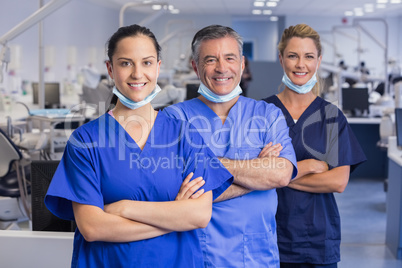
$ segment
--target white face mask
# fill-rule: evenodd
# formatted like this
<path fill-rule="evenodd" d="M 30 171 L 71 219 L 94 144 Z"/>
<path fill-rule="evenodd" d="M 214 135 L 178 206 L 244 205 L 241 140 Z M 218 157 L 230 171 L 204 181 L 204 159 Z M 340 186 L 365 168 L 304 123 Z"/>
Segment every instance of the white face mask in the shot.
<path fill-rule="evenodd" d="M 240 86 L 238 84 L 229 94 L 225 95 L 218 95 L 214 93 L 207 87 L 202 83 L 201 82 L 198 90 L 198 94 L 199 93 L 203 96 L 208 100 L 215 103 L 220 103 L 229 101 L 240 95 L 242 92 L 242 90 Z"/>
<path fill-rule="evenodd" d="M 316 76 L 316 72 L 315 72 L 311 79 L 305 84 L 300 86 L 294 84 L 284 72 L 284 74 L 282 80 L 282 81 L 287 87 L 296 92 L 300 94 L 305 94 L 311 91 L 315 84 L 316 84 L 317 80 Z"/>
<path fill-rule="evenodd" d="M 157 83 L 156 86 L 154 90 L 143 100 L 139 102 L 135 102 L 130 99 L 126 97 L 115 87 L 113 88 L 113 92 L 119 99 L 122 104 L 128 108 L 132 109 L 136 109 L 139 108 L 152 101 L 155 97 L 161 90 L 161 89 Z"/>

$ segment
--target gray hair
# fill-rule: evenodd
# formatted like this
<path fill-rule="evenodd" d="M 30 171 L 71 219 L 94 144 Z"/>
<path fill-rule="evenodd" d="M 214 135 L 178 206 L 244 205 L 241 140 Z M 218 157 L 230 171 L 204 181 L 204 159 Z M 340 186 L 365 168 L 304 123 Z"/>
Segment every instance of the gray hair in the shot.
<path fill-rule="evenodd" d="M 192 57 L 194 61 L 198 64 L 199 60 L 200 46 L 203 41 L 207 40 L 211 40 L 218 39 L 226 37 L 232 37 L 237 41 L 240 55 L 241 57 L 243 54 L 243 41 L 241 36 L 235 31 L 232 28 L 220 25 L 210 25 L 198 31 L 193 38 L 191 47 L 192 49 Z"/>

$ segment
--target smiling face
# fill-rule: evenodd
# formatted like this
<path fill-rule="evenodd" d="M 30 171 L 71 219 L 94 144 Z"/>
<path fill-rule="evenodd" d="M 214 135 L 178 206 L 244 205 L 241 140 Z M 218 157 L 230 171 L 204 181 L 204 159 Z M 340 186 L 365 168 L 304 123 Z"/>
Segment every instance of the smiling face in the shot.
<path fill-rule="evenodd" d="M 302 86 L 308 82 L 312 77 L 314 75 L 320 64 L 322 56 L 318 56 L 318 52 L 316 46 L 314 42 L 311 38 L 306 38 L 292 37 L 288 42 L 287 46 L 284 50 L 283 55 L 279 55 L 280 62 L 286 74 L 292 82 L 296 85 Z"/>
<path fill-rule="evenodd" d="M 202 83 L 206 86 L 213 92 L 218 95 L 227 95 L 240 83 L 241 75 L 244 68 L 243 57 L 240 53 L 237 41 L 231 37 L 226 37 L 218 39 L 206 40 L 201 43 L 199 50 L 199 56 L 198 65 L 193 61 L 192 63 L 194 71 L 197 73 Z"/>
<path fill-rule="evenodd" d="M 116 87 L 123 95 L 135 102 L 141 101 L 155 89 L 161 63 L 157 58 L 157 52 L 153 43 L 149 37 L 142 35 L 137 35 L 137 36 L 122 38 L 117 44 L 116 49 L 112 57 L 112 63 L 107 61 L 107 66 L 108 72 L 111 78 L 114 79 Z"/>

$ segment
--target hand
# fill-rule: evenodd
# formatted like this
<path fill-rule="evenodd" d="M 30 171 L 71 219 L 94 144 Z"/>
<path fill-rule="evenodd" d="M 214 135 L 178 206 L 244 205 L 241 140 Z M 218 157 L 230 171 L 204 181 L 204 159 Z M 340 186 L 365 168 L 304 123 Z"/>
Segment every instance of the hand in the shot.
<path fill-rule="evenodd" d="M 306 160 L 309 161 L 309 165 L 312 171 L 312 173 L 321 173 L 329 170 L 329 168 L 328 164 L 324 161 L 322 161 L 314 159 L 310 159 Z"/>
<path fill-rule="evenodd" d="M 270 142 L 262 149 L 258 157 L 259 158 L 261 158 L 273 156 L 278 157 L 280 153 L 283 148 L 279 143 L 274 145 L 272 144 L 274 143 Z"/>
<path fill-rule="evenodd" d="M 122 216 L 122 212 L 125 206 L 125 202 L 128 200 L 121 200 L 116 202 L 108 204 L 104 206 L 104 210 L 106 213 L 113 214 L 118 216 Z"/>
<path fill-rule="evenodd" d="M 193 172 L 191 172 L 185 179 L 182 184 L 178 193 L 175 199 L 176 200 L 195 199 L 202 195 L 204 193 L 204 189 L 198 190 L 201 187 L 205 184 L 205 182 L 202 177 L 199 177 L 191 181 L 189 180 L 193 177 Z"/>

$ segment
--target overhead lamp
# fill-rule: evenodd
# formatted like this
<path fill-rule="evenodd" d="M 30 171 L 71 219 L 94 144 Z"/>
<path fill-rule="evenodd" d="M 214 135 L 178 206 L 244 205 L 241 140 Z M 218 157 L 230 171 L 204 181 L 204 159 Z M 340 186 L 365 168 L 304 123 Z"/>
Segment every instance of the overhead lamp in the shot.
<path fill-rule="evenodd" d="M 277 2 L 267 2 L 266 5 L 268 7 L 276 7 L 277 6 Z"/>
<path fill-rule="evenodd" d="M 260 10 L 252 10 L 252 14 L 257 15 L 261 15 L 262 13 L 262 11 Z"/>
<path fill-rule="evenodd" d="M 152 5 L 152 9 L 155 10 L 161 10 L 162 9 L 162 5 Z"/>
<path fill-rule="evenodd" d="M 270 19 L 270 21 L 278 21 L 279 18 L 276 16 L 271 16 Z"/>
<path fill-rule="evenodd" d="M 345 11 L 344 14 L 346 16 L 353 16 L 354 14 L 354 12 L 352 11 Z"/>
<path fill-rule="evenodd" d="M 383 4 L 388 3 L 388 0 L 377 0 L 378 5 L 379 4 Z"/>
<path fill-rule="evenodd" d="M 254 2 L 254 6 L 257 7 L 263 7 L 264 6 L 264 2 Z"/>
<path fill-rule="evenodd" d="M 386 7 L 386 5 L 384 4 L 377 4 L 376 7 L 378 9 L 385 9 Z"/>
<path fill-rule="evenodd" d="M 180 10 L 178 9 L 174 9 L 170 11 L 172 14 L 179 14 L 180 12 Z"/>
<path fill-rule="evenodd" d="M 271 15 L 272 14 L 272 10 L 263 10 L 263 14 L 266 15 Z"/>
<path fill-rule="evenodd" d="M 398 4 L 402 2 L 401 0 L 391 0 L 390 3 L 393 4 Z"/>

